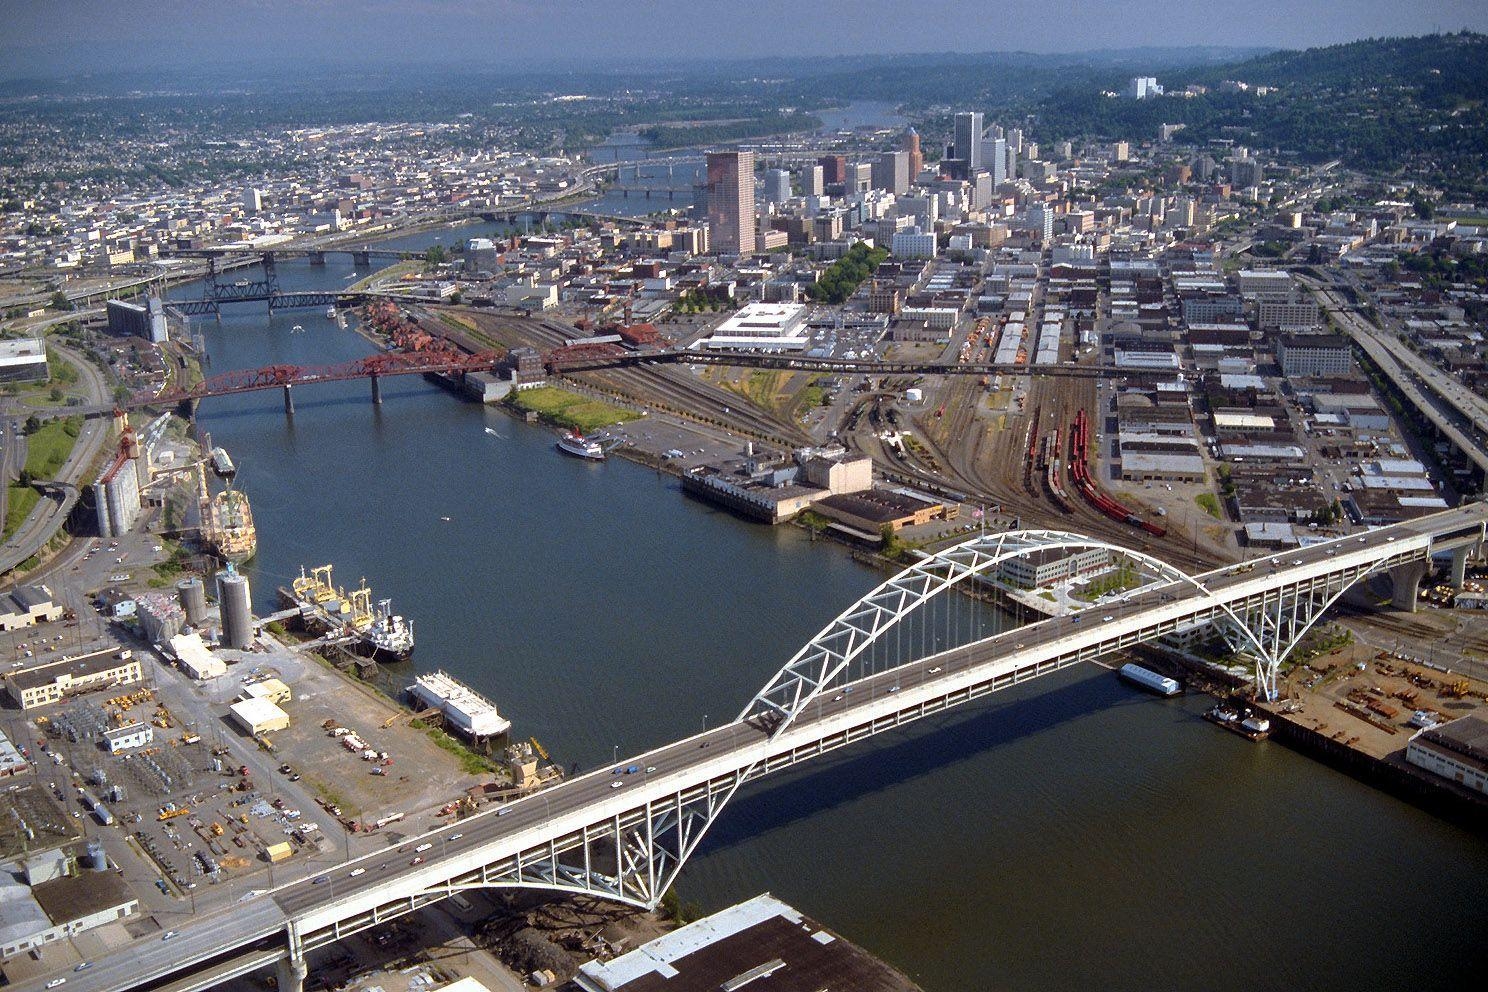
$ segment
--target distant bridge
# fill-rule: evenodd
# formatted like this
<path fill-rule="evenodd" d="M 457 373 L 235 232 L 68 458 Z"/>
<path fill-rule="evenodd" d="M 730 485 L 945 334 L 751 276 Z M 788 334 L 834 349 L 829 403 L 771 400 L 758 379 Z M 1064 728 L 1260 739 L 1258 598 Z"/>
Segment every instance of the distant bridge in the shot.
<path fill-rule="evenodd" d="M 292 387 L 312 384 L 363 379 L 371 379 L 373 403 L 381 403 L 380 380 L 385 377 L 415 374 L 462 374 L 495 369 L 502 359 L 494 351 L 470 354 L 442 349 L 415 353 L 385 352 L 338 364 L 318 366 L 274 365 L 257 368 L 231 370 L 205 379 L 191 388 L 166 390 L 158 393 L 140 392 L 119 404 L 79 408 L 68 408 L 67 412 L 99 415 L 119 408 L 131 409 L 196 403 L 207 398 L 275 389 L 283 390 L 286 413 L 294 413 Z"/>

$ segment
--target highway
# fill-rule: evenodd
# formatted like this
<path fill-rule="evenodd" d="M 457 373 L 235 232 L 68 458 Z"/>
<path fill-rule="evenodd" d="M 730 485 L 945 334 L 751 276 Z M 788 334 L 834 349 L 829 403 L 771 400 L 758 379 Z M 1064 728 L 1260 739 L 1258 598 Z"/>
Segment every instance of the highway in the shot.
<path fill-rule="evenodd" d="M 107 422 L 94 418 L 84 420 L 73 449 L 54 480 L 37 480 L 58 483 L 63 492 L 62 498 L 45 494 L 28 516 L 0 549 L 0 574 L 7 573 L 43 549 L 65 522 L 78 498 L 79 488 L 86 483 L 84 475 L 93 464 L 111 429 Z M 102 401 L 108 395 L 102 375 L 94 365 L 64 346 L 53 342 L 49 346 L 63 355 L 78 371 L 91 394 Z M 58 408 L 57 415 L 64 416 L 80 413 L 82 408 Z M 18 433 L 19 429 L 14 422 L 10 426 L 12 433 Z M 23 462 L 12 467 L 18 472 Z"/>
<path fill-rule="evenodd" d="M 1418 355 L 1391 331 L 1376 327 L 1358 312 L 1358 308 L 1346 300 L 1338 289 L 1330 289 L 1312 280 L 1299 277 L 1317 293 L 1325 310 L 1335 316 L 1349 337 L 1360 346 L 1409 401 L 1484 473 L 1488 475 L 1488 403 L 1446 371 Z"/>
<path fill-rule="evenodd" d="M 603 824 L 656 801 L 742 771 L 749 779 L 1005 687 L 1167 633 L 1186 623 L 1223 616 L 1220 605 L 1251 601 L 1286 584 L 1342 573 L 1356 576 L 1387 562 L 1421 561 L 1438 541 L 1452 547 L 1481 539 L 1488 504 L 1472 504 L 1413 521 L 1197 575 L 1206 592 L 1183 580 L 1144 587 L 1106 605 L 1094 605 L 1074 617 L 1055 617 L 825 690 L 773 738 L 752 717 L 624 759 L 615 767 L 639 769 L 631 775 L 605 767 L 509 804 L 407 839 L 398 846 L 281 886 L 262 898 L 179 925 L 180 934 L 167 941 L 149 937 L 69 978 L 68 989 L 97 992 L 139 987 L 196 960 L 221 956 L 264 940 L 293 919 L 312 946 L 334 939 L 327 927 L 385 906 L 383 919 L 410 908 L 409 897 L 439 890 L 445 881 L 523 852 L 545 849 L 550 842 L 593 824 Z M 172 988 L 205 988 L 224 976 L 209 969 L 197 984 L 182 981 Z"/>

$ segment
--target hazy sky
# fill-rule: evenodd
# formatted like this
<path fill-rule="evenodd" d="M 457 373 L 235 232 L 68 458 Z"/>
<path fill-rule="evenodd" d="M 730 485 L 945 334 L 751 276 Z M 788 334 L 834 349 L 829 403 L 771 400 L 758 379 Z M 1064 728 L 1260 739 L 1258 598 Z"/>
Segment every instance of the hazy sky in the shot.
<path fill-rule="evenodd" d="M 480 61 L 496 65 L 531 61 L 735 56 L 1013 50 L 1049 52 L 1132 47 L 1198 45 L 1304 47 L 1376 36 L 1470 29 L 1488 32 L 1488 0 L 1254 0 L 1226 3 L 1185 0 L 641 0 L 87 0 L 0 0 L 0 75 L 191 64 L 308 57 Z"/>

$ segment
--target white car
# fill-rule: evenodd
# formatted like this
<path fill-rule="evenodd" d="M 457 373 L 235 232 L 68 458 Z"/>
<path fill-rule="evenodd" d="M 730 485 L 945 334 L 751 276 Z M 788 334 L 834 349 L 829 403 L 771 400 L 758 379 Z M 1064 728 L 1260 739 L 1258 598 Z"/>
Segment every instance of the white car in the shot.
<path fill-rule="evenodd" d="M 357 877 L 365 873 L 366 869 L 365 867 L 359 867 L 354 869 L 349 873 L 350 877 Z"/>
<path fill-rule="evenodd" d="M 617 789 L 623 787 L 623 782 L 620 780 L 616 780 L 611 782 L 610 787 L 612 789 Z"/>

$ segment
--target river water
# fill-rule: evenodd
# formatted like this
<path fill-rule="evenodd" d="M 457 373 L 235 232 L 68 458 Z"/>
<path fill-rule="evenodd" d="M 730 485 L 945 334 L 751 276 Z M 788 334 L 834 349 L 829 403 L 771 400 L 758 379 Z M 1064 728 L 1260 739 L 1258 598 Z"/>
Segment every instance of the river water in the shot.
<path fill-rule="evenodd" d="M 902 968 L 932 992 L 978 989 L 1447 989 L 1480 983 L 1488 953 L 1481 938 L 1488 851 L 1483 840 L 1272 743 L 1254 745 L 1201 721 L 1199 699 L 1163 701 L 1129 690 L 1100 668 L 1060 672 L 959 713 L 880 738 L 743 793 L 725 813 L 681 878 L 680 895 L 710 911 L 768 889 Z M 260 553 L 247 569 L 260 610 L 304 566 L 333 562 L 343 585 L 362 577 L 416 622 L 419 669 L 446 668 L 493 698 L 522 735 L 535 735 L 561 760 L 589 767 L 732 717 L 796 647 L 879 579 L 831 546 L 812 544 L 794 529 L 754 526 L 684 497 L 673 481 L 617 459 L 596 465 L 558 456 L 551 432 L 456 399 L 417 377 L 385 380 L 383 407 L 371 406 L 366 382 L 299 388 L 291 421 L 277 391 L 206 401 L 200 419 L 237 462 L 258 523 Z M 326 364 L 368 353 L 368 343 L 311 310 L 272 316 L 248 306 L 202 325 L 215 371 L 273 363 Z M 284 289 L 339 288 L 353 272 L 345 255 L 320 268 L 289 261 L 279 268 Z M 479 226 L 400 240 L 402 246 L 448 243 L 491 229 Z"/>

